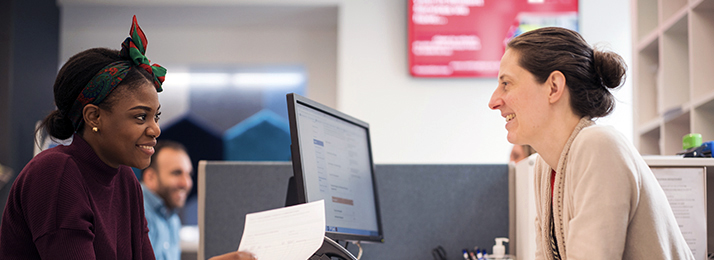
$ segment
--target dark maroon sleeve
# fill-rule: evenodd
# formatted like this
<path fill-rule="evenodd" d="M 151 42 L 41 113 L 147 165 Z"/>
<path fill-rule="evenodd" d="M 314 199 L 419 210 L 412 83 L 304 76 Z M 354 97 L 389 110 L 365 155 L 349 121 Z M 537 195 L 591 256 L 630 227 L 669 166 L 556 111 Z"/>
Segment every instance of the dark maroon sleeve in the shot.
<path fill-rule="evenodd" d="M 148 236 L 148 232 L 145 232 L 143 238 L 144 243 L 142 249 L 142 259 L 149 260 L 154 260 L 155 258 L 154 250 L 153 249 Z"/>
<path fill-rule="evenodd" d="M 93 244 L 94 238 L 93 226 L 94 216 L 82 177 L 74 161 L 60 155 L 44 157 L 43 163 L 37 163 L 25 177 L 20 193 L 22 212 L 25 218 L 37 251 L 42 259 L 95 259 Z"/>

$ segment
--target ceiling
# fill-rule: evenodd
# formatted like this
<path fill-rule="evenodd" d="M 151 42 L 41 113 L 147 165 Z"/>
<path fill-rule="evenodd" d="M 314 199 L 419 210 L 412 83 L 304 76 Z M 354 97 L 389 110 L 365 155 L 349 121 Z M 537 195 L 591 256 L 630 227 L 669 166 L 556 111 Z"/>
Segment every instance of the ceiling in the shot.
<path fill-rule="evenodd" d="M 144 27 L 178 26 L 197 27 L 217 27 L 284 28 L 331 30 L 337 30 L 338 12 L 338 5 L 297 5 L 293 6 L 279 5 L 247 5 L 203 6 L 197 5 L 189 6 L 185 5 L 169 6 L 127 6 L 76 4 L 62 5 L 63 15 L 62 20 L 63 25 L 75 28 L 94 26 L 104 27 L 119 26 L 124 27 L 132 15 L 137 15 L 138 22 Z"/>

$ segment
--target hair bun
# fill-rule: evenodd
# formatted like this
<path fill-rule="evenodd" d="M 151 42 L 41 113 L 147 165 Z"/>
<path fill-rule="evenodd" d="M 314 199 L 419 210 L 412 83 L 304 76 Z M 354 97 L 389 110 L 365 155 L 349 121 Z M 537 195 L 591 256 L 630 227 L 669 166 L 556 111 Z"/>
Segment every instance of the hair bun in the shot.
<path fill-rule="evenodd" d="M 44 119 L 45 125 L 45 131 L 51 136 L 63 140 L 68 138 L 72 136 L 74 132 L 74 128 L 70 119 L 58 110 L 54 110 Z"/>
<path fill-rule="evenodd" d="M 622 56 L 610 51 L 601 51 L 596 48 L 593 52 L 593 60 L 594 68 L 601 82 L 602 86 L 613 89 L 619 87 L 625 82 L 627 66 Z"/>

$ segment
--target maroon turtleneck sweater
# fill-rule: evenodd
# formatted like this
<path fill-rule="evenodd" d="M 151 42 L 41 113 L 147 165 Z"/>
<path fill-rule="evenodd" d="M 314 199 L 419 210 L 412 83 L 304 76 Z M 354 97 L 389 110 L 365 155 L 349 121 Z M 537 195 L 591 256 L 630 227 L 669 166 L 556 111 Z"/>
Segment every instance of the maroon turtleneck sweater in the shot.
<path fill-rule="evenodd" d="M 71 146 L 59 146 L 40 153 L 28 163 L 18 176 L 11 189 L 0 226 L 0 259 L 155 259 L 148 235 L 148 230 L 144 212 L 142 189 L 131 169 L 126 166 L 120 166 L 117 170 L 103 163 L 87 142 L 75 134 Z"/>

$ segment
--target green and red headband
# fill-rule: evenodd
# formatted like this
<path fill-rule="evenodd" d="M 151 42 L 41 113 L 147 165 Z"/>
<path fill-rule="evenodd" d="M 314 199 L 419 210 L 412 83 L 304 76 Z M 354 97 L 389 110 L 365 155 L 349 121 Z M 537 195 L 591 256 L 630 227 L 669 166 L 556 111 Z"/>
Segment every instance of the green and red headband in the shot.
<path fill-rule="evenodd" d="M 88 104 L 99 104 L 117 87 L 126 76 L 133 66 L 143 69 L 153 76 L 153 83 L 158 93 L 162 91 L 162 84 L 165 78 L 166 73 L 166 69 L 157 64 L 150 65 L 150 60 L 145 56 L 146 48 L 148 41 L 144 33 L 137 23 L 136 17 L 134 15 L 129 35 L 122 44 L 120 55 L 124 60 L 115 62 L 108 65 L 99 71 L 89 82 L 84 88 L 75 101 L 68 115 L 76 132 L 83 122 L 82 110 Z"/>

